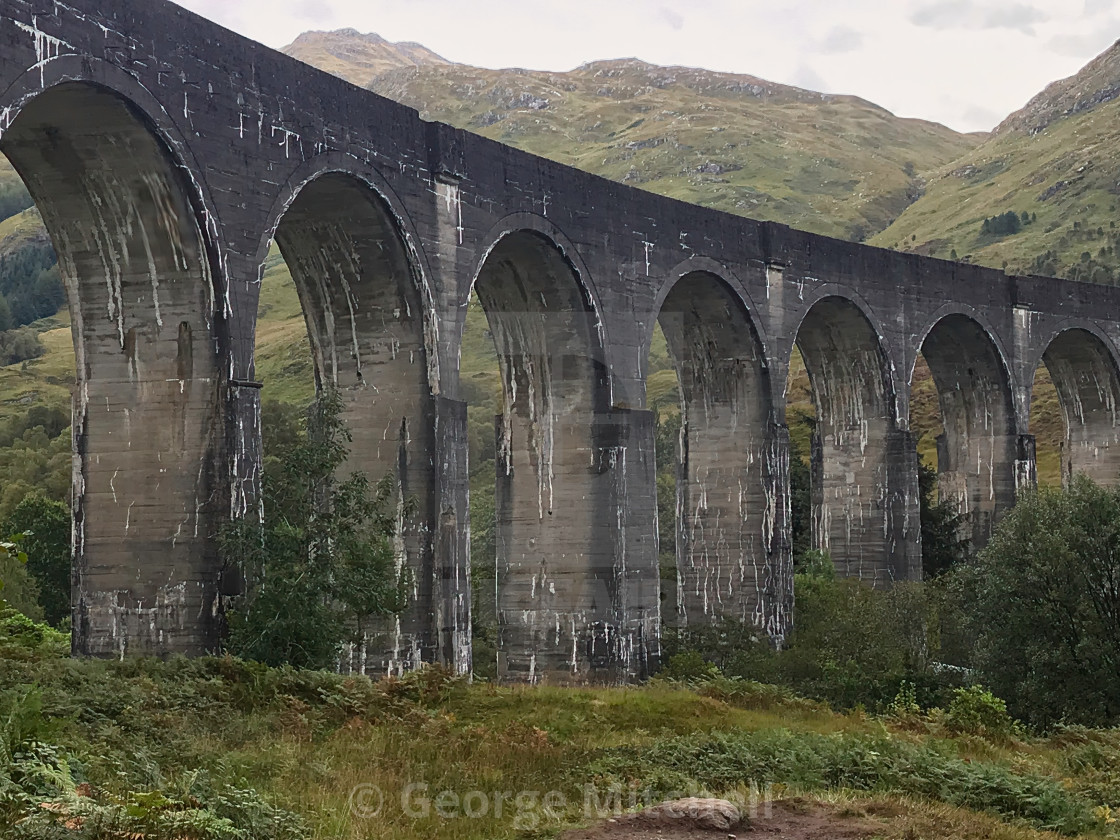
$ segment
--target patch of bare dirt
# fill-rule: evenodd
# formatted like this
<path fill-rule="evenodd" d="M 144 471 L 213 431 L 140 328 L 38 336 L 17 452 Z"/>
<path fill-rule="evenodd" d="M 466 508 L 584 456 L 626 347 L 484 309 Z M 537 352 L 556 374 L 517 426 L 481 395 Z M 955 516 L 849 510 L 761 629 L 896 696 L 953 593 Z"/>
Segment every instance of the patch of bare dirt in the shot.
<path fill-rule="evenodd" d="M 795 798 L 771 803 L 769 810 L 761 807 L 753 819 L 746 819 L 734 827 L 724 828 L 705 827 L 703 819 L 690 814 L 675 813 L 654 809 L 611 819 L 589 829 L 570 831 L 561 835 L 559 840 L 718 840 L 774 837 L 783 840 L 860 840 L 882 833 L 883 825 L 852 814 L 838 807 Z"/>

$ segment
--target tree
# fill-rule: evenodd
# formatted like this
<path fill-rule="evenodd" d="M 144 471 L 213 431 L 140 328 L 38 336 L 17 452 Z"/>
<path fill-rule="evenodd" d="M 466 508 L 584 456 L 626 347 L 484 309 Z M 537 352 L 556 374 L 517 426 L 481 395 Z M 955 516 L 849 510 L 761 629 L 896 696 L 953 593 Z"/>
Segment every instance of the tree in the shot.
<path fill-rule="evenodd" d="M 664 571 L 671 570 L 672 578 L 676 579 L 677 485 L 678 481 L 680 437 L 682 426 L 681 414 L 657 411 L 655 418 L 655 461 L 657 468 L 658 543 Z"/>
<path fill-rule="evenodd" d="M 71 616 L 71 520 L 69 508 L 63 503 L 48 498 L 40 492 L 34 492 L 24 497 L 4 523 L 2 530 L 3 535 L 26 534 L 22 547 L 27 557 L 27 571 L 34 578 L 38 588 L 38 601 L 42 608 L 44 618 L 52 627 L 59 628 Z"/>
<path fill-rule="evenodd" d="M 795 559 L 811 549 L 812 543 L 811 523 L 812 519 L 811 484 L 811 474 L 809 466 L 805 462 L 801 448 L 795 438 L 791 437 L 789 463 L 791 539 L 793 555 Z M 815 424 L 815 419 L 802 414 L 800 420 L 807 423 L 811 426 Z"/>
<path fill-rule="evenodd" d="M 373 488 L 366 474 L 356 471 L 343 480 L 335 476 L 346 461 L 350 436 L 341 418 L 342 400 L 336 391 L 325 392 L 312 406 L 306 434 L 271 452 L 266 459 L 263 489 L 264 521 L 239 520 L 224 528 L 220 541 L 223 558 L 241 569 L 248 583 L 248 592 L 231 610 L 228 648 L 234 654 L 271 665 L 286 664 L 309 668 L 334 668 L 344 642 L 363 642 L 370 618 L 399 612 L 406 605 L 407 580 L 397 575 L 393 542 L 398 511 L 389 509 L 395 486 L 390 477 Z"/>
<path fill-rule="evenodd" d="M 776 679 L 805 694 L 845 708 L 860 704 L 874 708 L 883 706 L 893 698 L 904 681 L 921 685 L 925 696 L 934 682 L 929 663 L 936 650 L 934 603 L 921 583 L 897 583 L 888 591 L 878 590 L 858 579 L 836 577 L 827 556 L 817 552 L 812 564 L 802 563 L 802 572 L 795 575 L 794 625 L 788 649 L 779 653 L 776 674 L 759 674 L 763 678 Z"/>
<path fill-rule="evenodd" d="M 1103 488 L 1077 475 L 1066 490 L 1043 489 L 1027 492 L 1004 518 L 975 561 L 960 566 L 953 581 L 975 642 L 973 663 L 992 690 L 1006 700 L 1016 717 L 1041 727 L 1060 721 L 1096 726 L 1113 726 L 1120 722 L 1120 489 Z"/>
<path fill-rule="evenodd" d="M 0 334 L 0 365 L 10 365 L 42 356 L 45 351 L 36 331 L 30 327 L 21 327 Z"/>
<path fill-rule="evenodd" d="M 34 578 L 26 571 L 27 556 L 22 547 L 24 534 L 15 534 L 9 540 L 0 541 L 0 596 L 0 611 L 6 607 L 11 608 L 33 620 L 41 620 L 43 616 L 38 601 L 38 590 Z"/>
<path fill-rule="evenodd" d="M 1030 221 L 1028 214 L 1024 211 L 1021 216 L 1013 211 L 1006 212 L 992 217 L 985 218 L 982 223 L 981 230 L 981 235 L 998 236 L 1004 236 L 1016 234 L 1021 230 L 1022 226 Z"/>
<path fill-rule="evenodd" d="M 948 500 L 937 499 L 937 472 L 923 462 L 919 462 L 920 520 L 923 576 L 927 580 L 937 578 L 968 556 L 969 540 L 963 536 L 964 515 Z"/>
<path fill-rule="evenodd" d="M 14 182 L 10 181 L 0 185 L 0 221 L 5 220 L 31 207 L 33 202 L 22 181 Z"/>

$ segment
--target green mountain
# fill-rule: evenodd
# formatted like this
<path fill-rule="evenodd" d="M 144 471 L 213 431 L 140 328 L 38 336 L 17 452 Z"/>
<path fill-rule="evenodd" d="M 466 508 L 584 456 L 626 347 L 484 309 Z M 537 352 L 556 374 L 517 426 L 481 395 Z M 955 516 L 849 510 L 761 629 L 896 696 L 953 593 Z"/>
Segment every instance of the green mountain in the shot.
<path fill-rule="evenodd" d="M 952 256 L 1012 271 L 1112 283 L 1120 279 L 1120 252 L 1115 220 L 1120 199 L 1120 43 L 1112 46 L 1073 77 L 1053 83 L 1020 110 L 1007 118 L 983 143 L 930 175 L 924 195 L 870 241 L 877 245 L 945 257 Z"/>
<path fill-rule="evenodd" d="M 370 89 L 418 109 L 425 118 L 443 121 L 596 174 L 690 202 L 756 218 L 774 220 L 819 233 L 858 240 L 883 229 L 924 191 L 922 173 L 935 169 L 973 149 L 982 140 L 930 122 L 900 118 L 858 97 L 826 95 L 747 76 L 680 67 L 660 67 L 633 59 L 594 62 L 565 73 L 483 69 L 457 64 L 425 64 L 388 71 L 371 81 Z"/>
<path fill-rule="evenodd" d="M 419 44 L 411 42 L 390 42 L 375 34 L 363 34 L 353 29 L 342 29 L 331 32 L 315 31 L 303 33 L 281 51 L 295 58 L 361 86 L 367 85 L 378 75 L 392 69 L 423 64 L 447 64 L 446 60 Z"/>

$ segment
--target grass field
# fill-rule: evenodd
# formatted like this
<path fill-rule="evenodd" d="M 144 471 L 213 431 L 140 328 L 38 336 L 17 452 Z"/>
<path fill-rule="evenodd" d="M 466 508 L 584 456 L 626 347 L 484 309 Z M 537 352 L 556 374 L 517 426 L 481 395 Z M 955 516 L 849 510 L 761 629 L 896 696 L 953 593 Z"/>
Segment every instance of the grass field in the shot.
<path fill-rule="evenodd" d="M 838 714 L 772 686 L 725 678 L 691 685 L 662 682 L 626 689 L 514 687 L 467 683 L 433 670 L 379 683 L 327 673 L 270 669 L 229 659 L 111 662 L 66 660 L 65 637 L 39 634 L 7 618 L 0 628 L 0 732 L 7 750 L 0 753 L 0 814 L 12 821 L 33 812 L 40 824 L 98 803 L 131 802 L 135 813 L 171 812 L 185 801 L 196 810 L 221 805 L 241 828 L 280 834 L 271 806 L 296 814 L 306 825 L 296 836 L 315 838 L 486 838 L 544 838 L 628 806 L 685 792 L 749 797 L 752 785 L 770 796 L 836 804 L 835 819 L 869 818 L 883 838 L 1037 838 L 1063 835 L 1114 836 L 1109 809 L 1120 806 L 1120 735 L 1072 728 L 1042 737 L 1020 735 L 994 739 L 956 732 L 936 714 L 878 718 L 861 713 Z M 28 782 L 28 760 L 64 768 Z M 27 750 L 33 740 L 53 747 Z M 249 840 L 274 836 L 246 831 Z"/>

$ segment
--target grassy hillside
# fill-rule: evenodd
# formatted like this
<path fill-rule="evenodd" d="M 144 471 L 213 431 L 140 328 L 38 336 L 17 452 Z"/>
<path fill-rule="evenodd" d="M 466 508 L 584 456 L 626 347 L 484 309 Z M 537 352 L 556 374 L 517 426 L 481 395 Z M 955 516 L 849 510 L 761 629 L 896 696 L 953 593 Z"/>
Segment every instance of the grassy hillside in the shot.
<path fill-rule="evenodd" d="M 1016 273 L 1063 277 L 1101 283 L 1120 283 L 1120 233 L 1116 224 L 1120 190 L 1120 48 L 1114 45 L 1073 77 L 1052 84 L 1018 112 L 1010 116 L 978 147 L 931 175 L 924 196 L 905 210 L 890 227 L 869 239 L 872 244 L 947 258 L 955 257 Z M 1056 395 L 1044 367 L 1039 369 L 1032 412 L 1032 431 L 1038 440 L 1039 480 L 1055 483 L 1059 475 L 1058 446 L 1064 427 Z M 985 230 L 985 221 L 1011 213 L 1020 221 L 1010 229 Z M 914 414 L 915 427 L 924 422 L 924 414 Z"/>
<path fill-rule="evenodd" d="M 389 42 L 374 33 L 363 34 L 353 29 L 342 29 L 332 32 L 314 31 L 302 33 L 294 42 L 282 50 L 289 55 L 360 86 L 366 86 L 378 75 L 392 69 L 423 64 L 447 64 L 446 60 L 421 45 L 410 42 Z"/>
<path fill-rule="evenodd" d="M 315 390 L 314 368 L 306 325 L 294 281 L 278 249 L 273 248 L 266 261 L 258 310 L 258 322 L 256 340 L 256 377 L 266 385 L 261 394 L 264 399 L 293 404 L 306 405 L 314 398 Z"/>
<path fill-rule="evenodd" d="M 861 239 L 884 228 L 922 193 L 922 174 L 955 159 L 979 143 L 977 136 L 959 134 L 938 124 L 898 118 L 878 106 L 855 97 L 826 95 L 746 76 L 677 67 L 661 67 L 634 60 L 592 62 L 568 73 L 481 69 L 458 64 L 424 65 L 391 71 L 373 80 L 370 89 L 417 108 L 426 118 L 444 121 L 593 173 L 698 204 L 844 238 Z"/>
<path fill-rule="evenodd" d="M 861 711 L 842 715 L 776 687 L 720 678 L 687 685 L 659 681 L 641 688 L 572 690 L 468 684 L 432 670 L 381 683 L 320 672 L 270 669 L 229 659 L 111 662 L 66 660 L 65 637 L 8 616 L 0 615 L 0 821 L 24 837 L 125 837 L 264 840 L 453 838 L 486 840 L 546 838 L 621 811 L 681 791 L 749 798 L 751 782 L 777 800 L 770 815 L 760 809 L 755 830 L 786 836 L 1038 840 L 1063 836 L 1116 837 L 1110 809 L 1120 805 L 1116 773 L 1120 744 L 1114 732 L 1067 728 L 1047 737 L 983 736 L 962 728 L 946 713 L 875 718 Z M 813 815 L 819 833 L 794 833 L 787 822 L 795 814 Z"/>
<path fill-rule="evenodd" d="M 1120 46 L 1113 46 L 1077 75 L 1053 85 L 1001 124 L 987 141 L 930 176 L 925 195 L 902 214 L 889 228 L 870 239 L 873 244 L 949 258 L 955 251 L 958 257 L 1013 272 L 1063 276 L 1100 282 L 1116 283 L 1120 266 L 1116 224 L 1120 177 L 1120 88 Z M 983 232 L 984 219 L 1012 212 L 1027 221 L 1017 232 Z"/>

